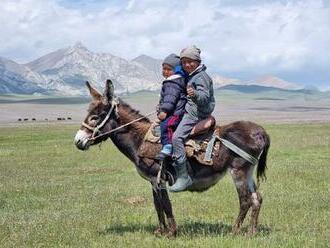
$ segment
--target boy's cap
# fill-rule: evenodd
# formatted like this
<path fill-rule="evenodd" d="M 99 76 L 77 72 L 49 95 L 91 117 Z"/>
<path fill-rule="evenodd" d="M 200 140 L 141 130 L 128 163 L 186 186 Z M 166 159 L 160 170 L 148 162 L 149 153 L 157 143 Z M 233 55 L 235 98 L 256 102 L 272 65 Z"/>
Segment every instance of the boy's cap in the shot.
<path fill-rule="evenodd" d="M 164 59 L 164 60 L 162 64 L 166 64 L 170 65 L 173 69 L 176 67 L 180 65 L 180 57 L 173 53 L 169 55 Z"/>
<path fill-rule="evenodd" d="M 180 59 L 185 58 L 189 58 L 193 60 L 200 61 L 201 61 L 201 57 L 200 56 L 201 50 L 194 45 L 187 47 L 183 49 L 182 50 L 180 54 Z"/>

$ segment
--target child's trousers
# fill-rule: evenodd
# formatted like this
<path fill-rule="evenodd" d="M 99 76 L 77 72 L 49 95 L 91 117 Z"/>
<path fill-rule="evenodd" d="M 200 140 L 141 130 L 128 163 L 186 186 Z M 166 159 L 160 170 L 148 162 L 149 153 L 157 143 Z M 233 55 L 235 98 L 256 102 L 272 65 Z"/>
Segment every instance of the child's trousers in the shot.
<path fill-rule="evenodd" d="M 172 115 L 170 116 L 167 117 L 167 118 L 160 122 L 161 136 L 161 141 L 162 145 L 171 144 L 172 144 L 172 140 L 173 134 L 175 130 L 179 124 L 182 118 L 182 116 Z"/>

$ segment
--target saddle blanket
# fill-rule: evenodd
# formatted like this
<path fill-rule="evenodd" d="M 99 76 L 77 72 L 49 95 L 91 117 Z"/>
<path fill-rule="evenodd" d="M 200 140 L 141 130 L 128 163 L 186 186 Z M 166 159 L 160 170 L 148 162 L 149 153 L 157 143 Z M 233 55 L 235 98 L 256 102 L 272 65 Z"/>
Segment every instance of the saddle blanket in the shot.
<path fill-rule="evenodd" d="M 215 129 L 206 134 L 204 134 L 193 139 L 189 139 L 185 144 L 187 158 L 194 158 L 200 163 L 204 165 L 211 166 L 214 164 L 212 158 L 214 155 L 219 153 L 220 145 L 221 144 L 218 138 L 219 131 L 217 127 Z M 158 155 L 161 150 L 162 146 L 160 142 L 159 129 L 159 125 L 153 123 L 145 135 L 143 144 L 139 147 L 139 156 L 145 158 L 154 159 Z"/>

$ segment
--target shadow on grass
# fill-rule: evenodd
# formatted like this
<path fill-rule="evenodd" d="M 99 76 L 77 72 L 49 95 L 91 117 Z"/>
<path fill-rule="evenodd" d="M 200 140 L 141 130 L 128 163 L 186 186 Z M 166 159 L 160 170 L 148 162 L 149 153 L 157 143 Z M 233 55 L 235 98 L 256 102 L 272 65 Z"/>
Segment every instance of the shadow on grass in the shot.
<path fill-rule="evenodd" d="M 202 236 L 221 236 L 232 235 L 232 225 L 225 224 L 221 222 L 217 223 L 208 223 L 196 221 L 197 222 L 192 222 L 186 223 L 179 225 L 178 232 L 177 236 L 187 236 L 191 237 Z M 99 231 L 100 236 L 101 235 L 116 234 L 123 235 L 128 232 L 130 233 L 139 232 L 147 232 L 152 233 L 157 226 L 149 225 L 123 225 L 117 224 L 112 226 L 108 226 L 103 230 Z M 265 235 L 269 235 L 272 231 L 270 227 L 259 225 L 257 229 L 258 229 L 258 234 L 265 236 Z M 248 227 L 243 227 L 241 230 L 241 235 L 245 235 L 248 234 Z"/>
<path fill-rule="evenodd" d="M 125 233 L 144 232 L 150 232 L 152 233 L 156 227 L 152 225 L 126 225 L 116 224 L 114 225 L 105 227 L 105 229 L 103 230 L 98 231 L 99 235 L 103 235 L 114 234 L 124 235 Z"/>
<path fill-rule="evenodd" d="M 215 223 L 209 223 L 197 221 L 193 221 L 195 222 L 184 223 L 184 224 L 179 226 L 178 236 L 182 236 L 181 235 L 193 237 L 197 235 L 218 236 L 218 235 L 223 236 L 230 234 L 231 234 L 232 230 L 232 225 L 229 225 L 221 222 Z"/>

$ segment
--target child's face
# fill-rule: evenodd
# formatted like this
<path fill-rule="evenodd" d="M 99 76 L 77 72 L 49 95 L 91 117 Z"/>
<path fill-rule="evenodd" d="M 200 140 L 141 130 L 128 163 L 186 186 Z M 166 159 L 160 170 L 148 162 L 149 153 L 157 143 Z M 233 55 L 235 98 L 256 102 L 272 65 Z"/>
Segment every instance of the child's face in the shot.
<path fill-rule="evenodd" d="M 184 70 L 186 72 L 189 74 L 192 72 L 199 66 L 200 62 L 195 60 L 189 59 L 191 58 L 185 58 L 185 57 L 181 59 L 181 63 Z"/>
<path fill-rule="evenodd" d="M 170 65 L 164 64 L 162 66 L 162 74 L 164 78 L 167 78 L 173 75 L 174 74 L 174 70 L 173 69 Z"/>

